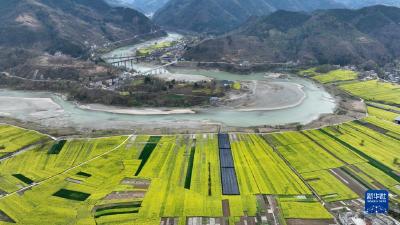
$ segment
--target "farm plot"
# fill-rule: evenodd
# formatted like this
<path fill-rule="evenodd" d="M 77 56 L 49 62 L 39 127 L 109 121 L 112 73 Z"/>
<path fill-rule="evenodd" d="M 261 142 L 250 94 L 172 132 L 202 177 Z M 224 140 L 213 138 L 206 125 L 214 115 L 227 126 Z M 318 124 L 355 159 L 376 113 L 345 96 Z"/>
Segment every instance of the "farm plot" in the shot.
<path fill-rule="evenodd" d="M 400 141 L 396 140 L 385 135 L 353 122 L 350 123 L 346 123 L 334 128 L 333 127 L 321 129 L 321 130 L 333 138 L 353 151 L 367 159 L 367 160 L 383 170 L 387 173 L 396 176 L 392 171 L 400 172 L 400 166 L 394 161 L 400 155 Z"/>
<path fill-rule="evenodd" d="M 314 199 L 302 199 L 298 197 L 292 197 L 289 196 L 285 197 L 278 197 L 278 203 L 282 214 L 285 219 L 332 219 L 333 217 L 319 202 Z"/>
<path fill-rule="evenodd" d="M 358 175 L 360 179 L 361 179 L 369 185 L 366 186 L 373 187 L 379 189 L 383 188 L 382 185 L 388 189 L 390 191 L 395 194 L 400 195 L 400 182 L 392 178 L 377 168 L 368 163 L 363 163 L 355 165 L 355 168 L 353 167 L 348 168 L 356 175 Z"/>
<path fill-rule="evenodd" d="M 267 135 L 267 138 L 271 139 L 272 143 L 277 146 L 277 150 L 283 155 L 298 172 L 302 173 L 316 171 L 320 170 L 340 167 L 344 165 L 343 163 L 304 135 L 298 132 L 287 132 L 287 133 Z"/>
<path fill-rule="evenodd" d="M 340 88 L 352 94 L 360 97 L 366 100 L 376 102 L 395 105 L 400 105 L 400 86 L 395 84 L 380 82 L 376 80 L 371 81 L 355 82 L 354 83 L 346 84 L 341 85 Z"/>
<path fill-rule="evenodd" d="M 345 200 L 356 199 L 360 197 L 351 190 L 334 176 L 329 172 L 325 170 L 320 171 L 301 174 L 307 182 L 308 182 L 321 198 L 328 202 L 331 202 Z"/>
<path fill-rule="evenodd" d="M 400 107 L 398 107 L 390 105 L 384 104 L 373 102 L 365 102 L 372 107 L 379 108 L 389 111 L 396 111 L 400 112 Z"/>
<path fill-rule="evenodd" d="M 385 110 L 373 107 L 368 107 L 368 114 L 372 116 L 374 116 L 380 119 L 386 120 L 392 122 L 400 115 L 386 110 Z"/>
<path fill-rule="evenodd" d="M 6 125 L 0 125 L 0 157 L 5 155 L 19 150 L 23 148 L 39 142 L 44 142 L 50 140 L 50 138 L 37 132 L 24 129 L 12 126 Z"/>
<path fill-rule="evenodd" d="M 237 171 L 240 188 L 242 192 L 250 194 L 273 194 L 284 195 L 307 194 L 311 194 L 311 192 L 300 179 L 259 135 L 252 134 L 246 135 L 236 135 L 235 141 L 232 141 L 232 149 L 234 157 L 235 167 Z"/>
<path fill-rule="evenodd" d="M 127 137 L 116 137 L 109 139 L 110 144 L 105 143 L 108 139 L 103 139 L 85 140 L 96 143 L 98 150 L 92 149 L 92 152 L 87 154 L 90 157 L 96 151 L 104 152 L 107 146 L 114 148 L 121 145 L 110 153 L 101 156 L 85 164 L 64 172 L 53 175 L 42 182 L 21 194 L 15 194 L 0 199 L 0 209 L 18 223 L 25 224 L 40 225 L 45 221 L 50 224 L 64 224 L 66 220 L 74 224 L 102 224 L 104 220 L 110 220 L 110 217 L 119 217 L 118 221 L 122 223 L 127 222 L 131 224 L 138 220 L 138 214 L 132 211 L 128 215 L 126 211 L 122 210 L 120 215 L 117 211 L 104 211 L 105 214 L 112 213 L 113 215 L 102 215 L 95 222 L 95 217 L 101 214 L 94 214 L 93 208 L 97 205 L 117 204 L 121 201 L 132 201 L 132 199 L 106 199 L 105 197 L 110 193 L 118 191 L 135 191 L 135 186 L 122 184 L 123 180 L 128 177 L 132 177 L 140 162 L 137 158 L 137 154 L 142 149 L 138 149 L 133 139 L 128 141 L 123 144 L 116 140 L 126 140 Z M 47 153 L 47 149 L 36 154 Z M 71 160 L 84 159 L 81 157 L 76 157 Z M 9 161 L 8 166 L 12 163 L 18 163 Z M 85 151 L 85 149 L 78 149 L 78 151 Z M 68 165 L 77 165 L 72 163 Z M 74 182 L 78 180 L 81 182 Z"/>
<path fill-rule="evenodd" d="M 0 164 L 0 189 L 7 192 L 11 192 L 16 191 L 22 187 L 27 186 L 28 185 L 12 175 L 14 174 L 21 174 L 26 177 L 35 182 L 38 182 L 61 172 L 104 153 L 116 147 L 128 138 L 125 136 L 119 136 L 115 137 L 94 139 L 81 139 L 68 141 L 63 148 L 58 154 L 53 154 L 48 152 L 53 147 L 53 142 L 42 145 L 11 158 L 4 161 Z"/>
<path fill-rule="evenodd" d="M 302 133 L 308 136 L 308 137 L 323 148 L 328 151 L 336 157 L 348 164 L 354 164 L 362 162 L 366 162 L 367 160 L 363 158 L 359 155 L 355 153 L 348 148 L 342 145 L 331 138 L 319 130 L 312 130 L 308 131 L 305 131 Z"/>
<path fill-rule="evenodd" d="M 171 137 L 171 141 L 163 142 L 164 137 L 156 148 L 143 169 L 139 177 L 147 177 L 152 179 L 152 184 L 142 204 L 142 208 L 139 213 L 142 218 L 163 217 L 179 217 L 179 218 L 200 216 L 205 217 L 223 217 L 222 204 L 222 200 L 227 199 L 230 203 L 230 212 L 231 216 L 242 216 L 246 210 L 250 216 L 256 214 L 256 203 L 255 196 L 243 194 L 235 196 L 226 196 L 222 194 L 220 160 L 219 162 L 218 140 L 217 135 L 195 135 L 195 152 L 191 173 L 191 184 L 189 189 L 185 186 L 188 169 L 191 161 L 191 151 L 194 141 L 193 137 L 183 136 Z"/>
<path fill-rule="evenodd" d="M 358 73 L 354 71 L 348 70 L 344 70 L 340 69 L 338 70 L 334 70 L 327 73 L 319 74 L 315 76 L 312 77 L 312 79 L 314 79 L 320 82 L 325 84 L 328 83 L 340 81 L 346 81 L 353 80 L 357 79 L 358 75 Z"/>
<path fill-rule="evenodd" d="M 362 120 L 387 130 L 390 132 L 396 133 L 400 135 L 400 126 L 396 124 L 395 124 L 391 121 L 384 120 L 374 116 L 370 116 L 365 118 Z"/>

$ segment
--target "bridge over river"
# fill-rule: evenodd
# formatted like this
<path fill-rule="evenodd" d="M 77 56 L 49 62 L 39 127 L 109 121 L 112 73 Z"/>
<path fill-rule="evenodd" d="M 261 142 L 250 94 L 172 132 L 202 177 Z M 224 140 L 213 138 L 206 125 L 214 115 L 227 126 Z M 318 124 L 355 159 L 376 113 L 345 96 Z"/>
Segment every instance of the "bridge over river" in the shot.
<path fill-rule="evenodd" d="M 106 61 L 108 63 L 116 67 L 121 67 L 129 69 L 133 68 L 135 64 L 137 64 L 142 60 L 146 58 L 147 57 L 132 55 L 129 55 L 125 56 L 121 56 L 105 57 L 101 58 Z M 156 65 L 153 67 L 145 70 L 139 71 L 138 71 L 133 75 L 156 75 L 168 73 L 167 68 L 166 70 L 167 67 L 172 65 L 177 64 L 178 60 L 174 60 L 174 61 L 161 65 Z"/>

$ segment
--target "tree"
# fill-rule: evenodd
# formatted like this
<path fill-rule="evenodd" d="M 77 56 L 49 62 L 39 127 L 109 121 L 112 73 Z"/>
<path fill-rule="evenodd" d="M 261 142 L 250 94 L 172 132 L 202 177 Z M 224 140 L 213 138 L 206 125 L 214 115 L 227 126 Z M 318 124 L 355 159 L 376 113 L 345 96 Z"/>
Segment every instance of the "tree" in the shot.
<path fill-rule="evenodd" d="M 151 83 L 151 78 L 148 76 L 146 76 L 144 80 L 144 83 L 147 84 Z"/>

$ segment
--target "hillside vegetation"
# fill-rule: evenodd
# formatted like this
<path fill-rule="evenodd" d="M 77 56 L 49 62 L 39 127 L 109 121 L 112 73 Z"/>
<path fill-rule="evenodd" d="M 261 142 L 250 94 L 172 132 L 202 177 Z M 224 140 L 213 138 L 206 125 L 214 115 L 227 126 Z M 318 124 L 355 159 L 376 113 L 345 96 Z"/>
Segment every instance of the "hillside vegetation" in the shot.
<path fill-rule="evenodd" d="M 161 25 L 177 29 L 188 30 L 198 32 L 207 32 L 216 33 L 228 31 L 238 26 L 247 20 L 250 16 L 257 16 L 266 15 L 281 9 L 293 11 L 312 11 L 318 9 L 339 8 L 343 6 L 331 0 L 309 0 L 305 1 L 297 0 L 204 0 L 200 1 L 196 0 L 171 0 L 155 14 L 154 21 Z"/>
<path fill-rule="evenodd" d="M 304 64 L 353 64 L 374 63 L 383 64 L 400 57 L 400 46 L 398 41 L 400 37 L 400 9 L 395 7 L 375 6 L 358 10 L 339 9 L 319 11 L 310 14 L 297 12 L 279 11 L 271 15 L 252 19 L 230 35 L 205 41 L 189 50 L 184 58 L 200 61 L 208 61 L 213 60 L 218 61 L 241 62 L 245 61 L 256 62 L 285 62 L 292 61 Z"/>
<path fill-rule="evenodd" d="M 134 35 L 148 33 L 157 29 L 150 20 L 140 13 L 134 10 L 125 8 L 113 8 L 102 1 L 74 0 L 63 1 L 49 0 L 3 0 L 0 4 L 0 15 L 2 35 L 0 37 L 0 46 L 13 47 L 21 47 L 28 49 L 42 50 L 52 53 L 59 51 L 72 56 L 80 56 L 84 53 L 86 49 L 93 45 L 98 45 L 123 39 L 130 38 Z"/>

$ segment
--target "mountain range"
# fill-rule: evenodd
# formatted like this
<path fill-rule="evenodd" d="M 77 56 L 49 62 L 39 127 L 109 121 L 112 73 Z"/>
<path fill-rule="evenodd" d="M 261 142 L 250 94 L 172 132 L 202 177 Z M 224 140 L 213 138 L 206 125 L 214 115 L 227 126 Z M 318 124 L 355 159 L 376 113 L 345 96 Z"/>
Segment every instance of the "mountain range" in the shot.
<path fill-rule="evenodd" d="M 51 53 L 59 51 L 76 57 L 82 55 L 86 49 L 94 45 L 99 45 L 110 42 L 131 38 L 135 35 L 149 33 L 158 29 L 147 17 L 137 11 L 127 8 L 113 8 L 101 0 L 34 0 L 1 0 L 0 5 L 0 29 L 1 33 L 0 38 L 0 47 L 5 47 L 9 48 L 14 47 L 44 51 Z"/>
<path fill-rule="evenodd" d="M 381 64 L 400 57 L 400 8 L 381 6 L 373 6 L 357 10 L 342 9 L 322 10 L 311 13 L 279 11 L 267 16 L 252 19 L 231 34 L 214 39 L 206 40 L 188 51 L 184 58 L 199 61 L 223 61 L 240 63 L 244 61 L 257 62 L 279 62 L 298 61 L 303 64 L 360 64 L 366 62 L 371 62 Z"/>
<path fill-rule="evenodd" d="M 11 75 L 32 79 L 71 80 L 106 78 L 115 75 L 117 71 L 105 65 L 86 60 L 89 56 L 93 47 L 101 47 L 106 44 L 122 40 L 130 40 L 138 35 L 144 38 L 149 36 L 153 37 L 165 34 L 154 23 L 140 12 L 129 8 L 112 7 L 101 0 L 0 0 L 0 72 L 4 71 Z M 8 80 L 9 84 L 18 85 L 21 80 Z M 27 82 L 29 88 L 33 88 L 32 83 Z M 42 88 L 46 89 L 46 82 Z"/>
<path fill-rule="evenodd" d="M 382 5 L 391 6 L 400 7 L 400 1 L 398 0 L 335 0 L 335 1 L 344 5 L 349 8 L 361 8 L 369 6 L 378 5 Z"/>
<path fill-rule="evenodd" d="M 301 0 L 171 0 L 154 15 L 154 21 L 163 26 L 176 29 L 193 31 L 198 32 L 203 32 L 216 33 L 228 31 L 238 26 L 247 20 L 250 16 L 257 16 L 266 15 L 278 10 L 301 11 L 312 11 L 318 9 L 342 8 L 345 6 L 332 0 L 309 0 L 305 1 Z"/>
<path fill-rule="evenodd" d="M 168 1 L 169 0 L 106 0 L 106 2 L 113 6 L 118 6 L 129 7 L 140 11 L 147 15 L 153 15 L 156 11 L 164 6 Z"/>

